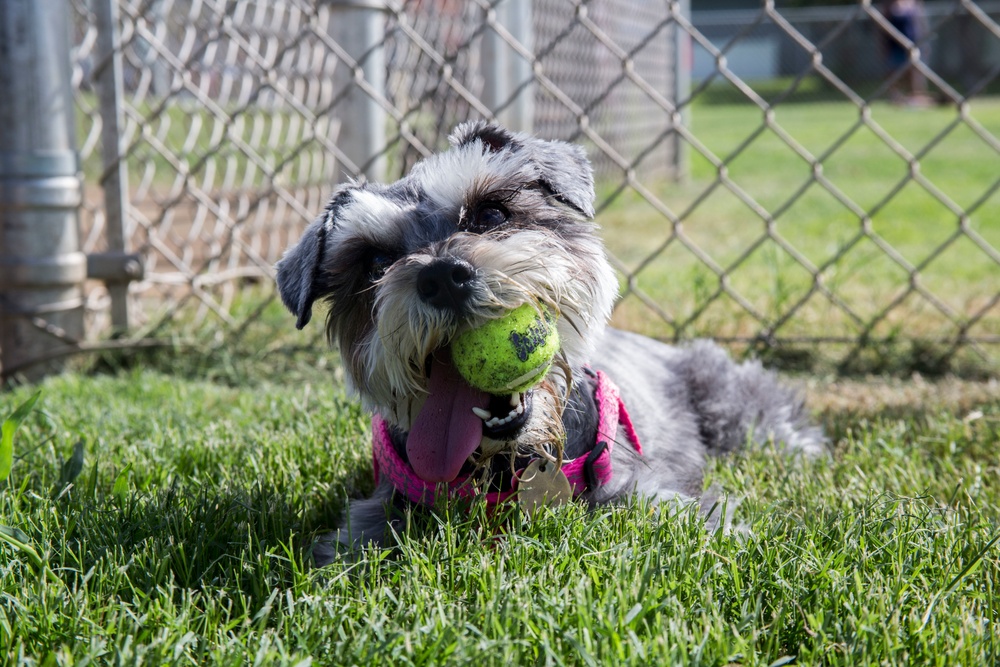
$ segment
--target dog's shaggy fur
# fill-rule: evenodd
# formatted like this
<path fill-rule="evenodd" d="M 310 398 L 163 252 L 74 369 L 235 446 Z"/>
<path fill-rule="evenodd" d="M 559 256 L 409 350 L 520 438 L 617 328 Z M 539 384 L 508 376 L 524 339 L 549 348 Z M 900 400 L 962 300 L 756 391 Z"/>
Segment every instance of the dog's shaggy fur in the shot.
<path fill-rule="evenodd" d="M 447 483 L 461 473 L 505 470 L 538 456 L 571 460 L 588 454 L 597 440 L 593 369 L 599 370 L 617 384 L 644 450 L 641 456 L 626 444 L 612 448 L 612 479 L 588 489 L 580 497 L 590 504 L 603 504 L 636 492 L 657 500 L 691 499 L 700 495 L 705 456 L 723 454 L 751 443 L 775 442 L 789 452 L 819 453 L 824 447 L 823 433 L 809 422 L 800 399 L 755 361 L 737 365 L 710 341 L 675 347 L 605 327 L 618 286 L 593 223 L 593 173 L 582 149 L 565 143 L 545 141 L 480 122 L 461 125 L 451 137 L 452 148 L 417 165 L 408 176 L 391 185 L 353 184 L 337 190 L 326 209 L 276 267 L 281 298 L 304 327 L 317 300 L 328 302 L 327 332 L 340 348 L 349 382 L 366 407 L 389 423 L 394 450 L 405 459 L 416 452 L 457 459 L 426 462 L 413 468 L 426 481 Z M 455 336 L 526 302 L 556 313 L 561 346 L 556 365 L 540 385 L 522 395 L 485 397 L 476 405 L 496 415 L 520 402 L 520 416 L 501 429 L 484 425 L 471 453 L 451 442 L 459 436 L 441 431 L 441 443 L 426 441 L 430 412 L 443 409 L 433 387 L 447 386 L 468 403 L 476 397 L 452 383 L 448 347 Z M 369 542 L 382 543 L 404 500 L 388 479 L 382 479 L 372 498 L 352 502 L 345 526 L 330 539 L 350 548 Z M 329 558 L 333 549 L 316 551 L 318 562 Z"/>

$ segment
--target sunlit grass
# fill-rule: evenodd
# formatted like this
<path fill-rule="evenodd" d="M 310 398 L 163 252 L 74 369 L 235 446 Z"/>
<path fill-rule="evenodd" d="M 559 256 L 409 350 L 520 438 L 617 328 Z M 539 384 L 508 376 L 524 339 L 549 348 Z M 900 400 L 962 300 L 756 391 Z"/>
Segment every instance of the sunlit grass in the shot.
<path fill-rule="evenodd" d="M 1000 435 L 1000 404 L 993 399 L 967 415 L 928 410 L 883 417 L 825 416 L 836 447 L 832 459 L 809 463 L 758 452 L 713 464 L 706 481 L 732 493 L 745 534 L 708 533 L 695 514 L 658 512 L 638 501 L 589 513 L 574 504 L 530 522 L 517 515 L 485 516 L 479 508 L 411 520 L 398 547 L 312 571 L 307 556 L 314 533 L 334 526 L 346 499 L 372 490 L 368 419 L 325 370 L 294 382 L 249 375 L 240 386 L 200 380 L 195 374 L 134 370 L 107 376 L 67 375 L 0 395 L 2 416 L 40 388 L 41 401 L 17 434 L 11 478 L 0 486 L 0 525 L 16 527 L 42 560 L 42 566 L 0 541 L 0 662 L 30 664 L 307 664 L 420 665 L 622 664 L 763 665 L 795 659 L 796 664 L 993 664 L 1000 650 L 996 642 L 1000 573 L 998 550 L 1000 491 L 995 445 Z M 77 445 L 84 454 L 78 470 L 64 465 Z"/>
<path fill-rule="evenodd" d="M 870 107 L 871 123 L 897 144 L 894 151 L 862 120 L 858 107 L 843 101 L 778 105 L 768 127 L 763 111 L 749 104 L 696 105 L 692 112 L 692 131 L 704 145 L 708 155 L 690 147 L 690 179 L 680 184 L 653 183 L 646 186 L 679 222 L 677 229 L 643 197 L 629 189 L 605 203 L 599 218 L 611 251 L 634 276 L 634 286 L 665 312 L 668 322 L 656 317 L 633 293 L 616 311 L 617 323 L 661 337 L 700 335 L 751 338 L 763 332 L 781 338 L 816 336 L 850 339 L 864 332 L 875 338 L 914 337 L 954 339 L 960 325 L 976 320 L 965 332 L 971 337 L 1000 335 L 1000 311 L 995 304 L 1000 267 L 995 258 L 1000 242 L 1000 154 L 989 142 L 1000 135 L 1000 98 L 985 98 L 972 101 L 964 119 L 954 107 L 908 109 L 877 102 Z M 918 269 L 918 285 L 938 302 L 910 290 L 910 267 Z M 912 176 L 908 158 L 918 159 L 921 183 Z M 815 290 L 814 270 L 833 298 Z M 796 153 L 773 127 L 797 143 Z M 695 257 L 698 250 L 710 258 L 713 267 Z M 609 183 L 602 192 L 606 198 L 617 190 Z M 712 160 L 725 164 L 724 180 Z M 884 310 L 902 297 L 902 303 L 885 315 Z M 975 240 L 959 233 L 966 228 Z M 795 307 L 793 318 L 782 317 Z M 721 290 L 719 299 L 704 307 Z"/>

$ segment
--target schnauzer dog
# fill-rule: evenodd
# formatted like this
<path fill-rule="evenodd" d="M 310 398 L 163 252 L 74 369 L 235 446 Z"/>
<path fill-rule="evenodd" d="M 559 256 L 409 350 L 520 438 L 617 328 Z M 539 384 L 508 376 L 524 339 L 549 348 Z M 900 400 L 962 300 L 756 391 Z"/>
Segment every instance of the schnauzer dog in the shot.
<path fill-rule="evenodd" d="M 328 561 L 340 549 L 385 542 L 404 507 L 431 504 L 439 495 L 482 496 L 492 505 L 528 491 L 530 477 L 545 473 L 544 493 L 578 498 L 594 506 L 639 493 L 656 501 L 697 499 L 702 492 L 705 457 L 730 452 L 748 444 L 774 442 L 786 451 L 817 455 L 826 445 L 821 430 L 810 423 L 801 399 L 756 362 L 734 363 L 720 348 L 704 340 L 679 348 L 605 326 L 619 287 L 593 222 L 594 183 L 591 166 L 580 146 L 534 138 L 483 122 L 469 122 L 453 131 L 450 150 L 418 162 L 409 175 L 391 185 L 349 184 L 336 191 L 325 210 L 277 265 L 278 292 L 301 328 L 308 323 L 316 300 L 328 303 L 327 333 L 339 347 L 349 385 L 372 414 L 376 487 L 373 497 L 352 502 L 342 528 L 313 550 L 317 563 Z M 530 390 L 492 395 L 472 388 L 455 370 L 448 349 L 455 337 L 527 303 L 553 314 L 561 346 L 547 376 Z"/>

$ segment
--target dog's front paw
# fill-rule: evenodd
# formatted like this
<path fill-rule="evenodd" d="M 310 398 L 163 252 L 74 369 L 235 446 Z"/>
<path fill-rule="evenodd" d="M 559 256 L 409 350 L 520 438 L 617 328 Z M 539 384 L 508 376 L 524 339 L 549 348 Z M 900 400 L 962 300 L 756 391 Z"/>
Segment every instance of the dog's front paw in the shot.
<path fill-rule="evenodd" d="M 351 502 L 339 529 L 320 536 L 312 546 L 312 558 L 316 567 L 321 567 L 336 561 L 356 560 L 361 550 L 368 546 L 383 547 L 392 534 L 392 526 L 397 510 L 393 506 L 393 488 L 389 483 L 383 483 L 377 487 L 372 497 Z"/>
<path fill-rule="evenodd" d="M 349 536 L 338 530 L 327 533 L 318 537 L 312 546 L 311 551 L 312 560 L 315 567 L 323 567 L 335 562 L 356 560 L 360 548 L 349 541 Z"/>

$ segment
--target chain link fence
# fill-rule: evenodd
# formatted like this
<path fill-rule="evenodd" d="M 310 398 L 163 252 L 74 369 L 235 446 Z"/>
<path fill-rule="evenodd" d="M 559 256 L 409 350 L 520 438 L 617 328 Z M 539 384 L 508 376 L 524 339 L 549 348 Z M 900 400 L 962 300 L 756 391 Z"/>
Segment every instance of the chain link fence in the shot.
<path fill-rule="evenodd" d="M 489 117 L 538 134 L 586 145 L 598 175 L 599 217 L 624 288 L 614 322 L 670 341 L 706 334 L 805 367 L 822 360 L 852 370 L 878 370 L 905 356 L 905 367 L 955 371 L 961 364 L 996 370 L 1000 332 L 1000 5 L 962 0 L 918 5 L 920 34 L 904 34 L 889 5 L 859 4 L 818 9 L 781 9 L 772 2 L 742 12 L 691 12 L 685 1 L 598 0 L 342 2 L 318 0 L 67 0 L 73 26 L 72 77 L 84 187 L 80 226 L 84 253 L 135 252 L 145 269 L 124 291 L 91 279 L 85 288 L 88 340 L 115 332 L 118 347 L 210 330 L 219 345 L 256 330 L 282 341 L 291 328 L 276 302 L 272 266 L 324 205 L 336 181 L 348 178 L 397 178 L 422 157 L 444 146 L 449 129 L 466 118 Z M 108 205 L 108 184 L 121 190 L 124 216 Z M 120 66 L 120 83 L 107 95 L 109 70 Z M 102 50 L 100 36 L 117 30 L 111 51 Z M 94 8 L 109 4 L 110 24 Z"/>

